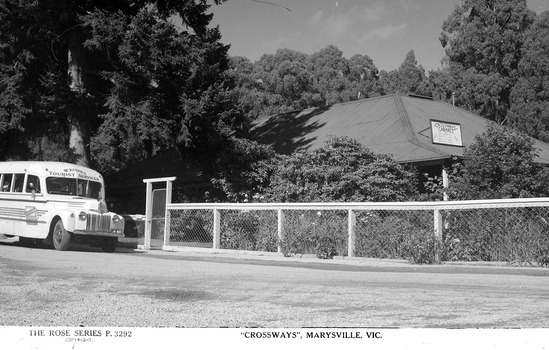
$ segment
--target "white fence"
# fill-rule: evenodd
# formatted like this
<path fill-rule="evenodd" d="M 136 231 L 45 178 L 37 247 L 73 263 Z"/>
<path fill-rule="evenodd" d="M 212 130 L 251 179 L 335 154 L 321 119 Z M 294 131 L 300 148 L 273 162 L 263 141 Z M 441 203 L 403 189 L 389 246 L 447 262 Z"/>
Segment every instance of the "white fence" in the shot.
<path fill-rule="evenodd" d="M 201 204 L 168 204 L 166 210 L 167 216 L 164 243 L 164 249 L 191 247 L 279 252 L 289 254 L 319 253 L 319 249 L 331 249 L 328 255 L 377 257 L 382 258 L 404 258 L 413 250 L 421 250 L 425 244 L 436 244 L 436 259 L 457 260 L 504 260 L 537 261 L 545 248 L 549 231 L 549 198 L 530 198 L 474 201 L 347 203 L 281 203 Z"/>

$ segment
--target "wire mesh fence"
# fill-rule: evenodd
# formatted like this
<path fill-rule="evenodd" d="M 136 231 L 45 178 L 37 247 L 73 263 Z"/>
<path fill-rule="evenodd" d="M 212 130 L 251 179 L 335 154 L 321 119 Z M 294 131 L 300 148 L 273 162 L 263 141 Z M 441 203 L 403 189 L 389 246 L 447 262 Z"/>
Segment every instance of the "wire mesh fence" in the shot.
<path fill-rule="evenodd" d="M 247 210 L 243 211 L 235 210 L 225 210 L 220 213 L 220 248 L 225 249 L 276 252 L 278 248 L 277 219 L 277 212 L 270 210 L 256 211 L 258 210 Z"/>
<path fill-rule="evenodd" d="M 171 245 L 193 246 L 211 248 L 213 247 L 213 214 L 212 210 L 198 209 L 190 209 L 188 210 L 170 210 L 169 213 L 170 228 L 169 233 L 169 241 Z"/>
<path fill-rule="evenodd" d="M 434 214 L 432 210 L 372 210 L 370 211 L 357 211 L 356 229 L 355 231 L 356 241 L 355 245 L 354 256 L 363 257 L 400 259 L 409 258 L 410 246 L 414 244 L 413 239 L 424 240 L 426 245 L 428 241 L 428 237 L 435 237 L 433 230 Z"/>
<path fill-rule="evenodd" d="M 170 225 L 168 244 L 176 246 L 195 246 L 222 249 L 275 252 L 280 252 L 285 255 L 314 254 L 321 258 L 331 258 L 335 256 L 349 256 L 379 258 L 408 259 L 421 263 L 439 261 L 506 261 L 511 262 L 549 265 L 549 198 L 523 200 L 500 200 L 445 202 L 373 203 L 250 204 L 168 204 Z"/>
<path fill-rule="evenodd" d="M 502 208 L 488 208 L 457 210 L 446 210 L 442 212 L 443 220 L 443 252 L 445 260 L 488 261 L 533 262 L 547 262 L 549 245 L 549 207 L 504 207 Z"/>
<path fill-rule="evenodd" d="M 285 213 L 284 216 L 282 231 L 284 234 L 281 240 L 281 251 L 287 255 L 292 254 L 316 254 L 321 257 L 328 258 L 338 255 L 342 256 L 347 255 L 348 247 L 348 212 L 344 210 L 293 210 Z"/>

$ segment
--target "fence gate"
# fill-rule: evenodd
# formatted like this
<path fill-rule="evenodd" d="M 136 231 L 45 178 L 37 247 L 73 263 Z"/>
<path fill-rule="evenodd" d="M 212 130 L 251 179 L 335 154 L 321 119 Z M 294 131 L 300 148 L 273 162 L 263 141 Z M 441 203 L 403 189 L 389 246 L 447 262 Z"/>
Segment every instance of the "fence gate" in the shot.
<path fill-rule="evenodd" d="M 145 224 L 144 249 L 161 249 L 165 244 L 165 237 L 167 237 L 167 232 L 169 232 L 169 221 L 166 221 L 167 214 L 166 209 L 167 204 L 171 203 L 172 191 L 172 183 L 177 177 L 168 177 L 166 178 L 162 178 L 144 179 L 143 182 L 146 183 L 146 217 Z M 165 188 L 161 189 L 153 189 L 153 184 L 165 182 Z"/>

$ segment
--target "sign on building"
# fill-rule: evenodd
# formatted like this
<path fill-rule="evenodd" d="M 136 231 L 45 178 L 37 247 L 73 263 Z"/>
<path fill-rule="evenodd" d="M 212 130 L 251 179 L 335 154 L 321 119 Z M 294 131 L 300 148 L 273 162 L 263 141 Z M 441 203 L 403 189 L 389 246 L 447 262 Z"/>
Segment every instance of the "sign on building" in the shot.
<path fill-rule="evenodd" d="M 432 142 L 438 144 L 463 147 L 461 131 L 461 127 L 459 123 L 454 123 L 436 120 L 430 120 L 431 124 Z"/>

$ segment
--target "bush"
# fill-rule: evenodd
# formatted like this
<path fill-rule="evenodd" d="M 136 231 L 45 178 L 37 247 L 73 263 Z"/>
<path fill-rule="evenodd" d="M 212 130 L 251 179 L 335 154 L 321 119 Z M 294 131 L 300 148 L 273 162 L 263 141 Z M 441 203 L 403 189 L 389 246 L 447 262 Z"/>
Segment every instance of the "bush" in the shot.
<path fill-rule="evenodd" d="M 444 213 L 443 218 L 445 223 L 443 259 L 453 261 L 504 261 L 516 264 L 534 264 L 547 265 L 549 248 L 549 222 L 545 219 L 547 208 L 508 208 L 504 209 L 485 209 L 465 210 Z"/>
<path fill-rule="evenodd" d="M 549 186 L 546 180 L 549 170 L 536 162 L 536 157 L 539 151 L 534 146 L 533 140 L 526 136 L 497 125 L 490 125 L 484 133 L 476 136 L 474 142 L 464 150 L 464 163 L 450 170 L 451 175 L 449 188 L 447 192 L 451 199 L 519 198 L 528 197 L 541 197 L 549 195 Z"/>
<path fill-rule="evenodd" d="M 384 258 L 393 259 L 407 259 L 407 244 L 409 237 L 419 232 L 427 231 L 432 233 L 432 213 L 420 211 L 414 212 L 392 211 L 369 211 L 367 212 L 361 212 L 357 214 L 355 255 L 359 257 Z"/>
<path fill-rule="evenodd" d="M 278 249 L 278 234 L 276 228 L 276 215 L 271 214 L 264 212 L 247 212 L 234 211 L 223 213 L 221 220 L 222 224 L 221 233 L 221 248 L 226 249 L 242 250 L 261 251 L 276 252 Z"/>
<path fill-rule="evenodd" d="M 375 154 L 355 140 L 345 137 L 331 137 L 322 147 L 309 152 L 297 152 L 289 156 L 279 158 L 263 194 L 266 201 L 275 202 L 331 202 L 335 201 L 350 202 L 373 201 L 398 201 L 406 199 L 412 194 L 416 192 L 415 172 L 405 168 L 399 164 L 388 155 Z"/>
<path fill-rule="evenodd" d="M 432 264 L 437 262 L 437 253 L 440 249 L 440 245 L 432 230 L 422 230 L 412 232 L 405 241 L 403 250 L 406 257 L 410 262 L 418 264 Z"/>
<path fill-rule="evenodd" d="M 295 254 L 314 254 L 323 259 L 329 259 L 337 255 L 342 256 L 347 254 L 347 214 L 343 211 L 309 211 L 299 212 L 288 212 L 285 217 L 284 236 L 281 246 L 284 256 L 291 256 Z"/>
<path fill-rule="evenodd" d="M 333 259 L 334 256 L 337 255 L 336 243 L 333 237 L 325 236 L 319 239 L 317 243 L 316 252 L 316 256 L 321 259 Z"/>
<path fill-rule="evenodd" d="M 177 243 L 178 242 L 196 242 L 203 243 L 212 242 L 212 232 L 211 221 L 212 223 L 211 213 L 199 210 L 192 210 L 179 213 L 174 211 L 171 213 L 170 234 L 170 241 Z"/>

